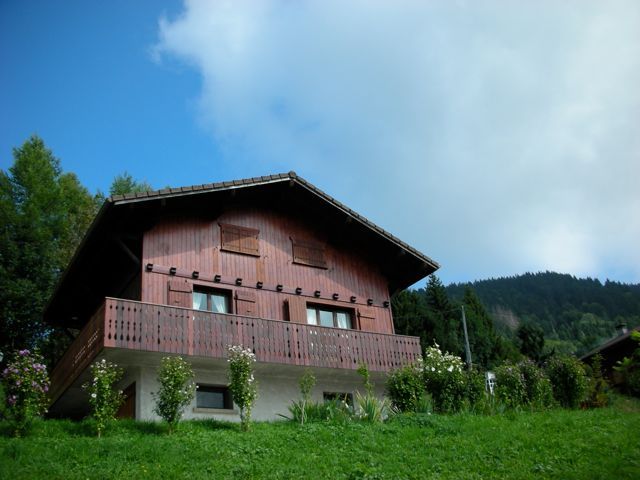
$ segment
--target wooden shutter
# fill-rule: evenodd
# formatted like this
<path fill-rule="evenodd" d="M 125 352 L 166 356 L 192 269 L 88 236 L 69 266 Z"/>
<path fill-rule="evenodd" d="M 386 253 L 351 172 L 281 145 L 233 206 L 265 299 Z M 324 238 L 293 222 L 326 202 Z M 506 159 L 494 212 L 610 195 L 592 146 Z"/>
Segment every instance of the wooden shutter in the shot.
<path fill-rule="evenodd" d="M 249 291 L 237 291 L 235 296 L 236 302 L 236 308 L 235 313 L 240 315 L 255 316 L 257 315 L 256 300 L 256 293 Z"/>
<path fill-rule="evenodd" d="M 190 282 L 177 280 L 170 280 L 168 283 L 168 294 L 167 301 L 168 305 L 187 308 L 192 308 L 192 286 Z"/>
<path fill-rule="evenodd" d="M 317 242 L 294 239 L 292 237 L 293 262 L 299 264 L 323 268 L 327 268 L 327 265 L 325 255 L 325 249 L 323 245 Z"/>
<path fill-rule="evenodd" d="M 301 323 L 306 324 L 307 320 L 306 305 L 305 299 L 297 296 L 291 296 L 285 301 L 287 302 L 288 310 L 289 321 L 296 323 Z"/>
<path fill-rule="evenodd" d="M 256 256 L 259 256 L 259 244 L 258 240 L 259 230 L 250 228 L 227 224 L 220 224 L 221 234 L 221 250 L 228 251 Z"/>
<path fill-rule="evenodd" d="M 359 328 L 363 331 L 378 332 L 379 330 L 376 319 L 375 311 L 373 307 L 366 307 L 362 306 L 358 308 Z"/>

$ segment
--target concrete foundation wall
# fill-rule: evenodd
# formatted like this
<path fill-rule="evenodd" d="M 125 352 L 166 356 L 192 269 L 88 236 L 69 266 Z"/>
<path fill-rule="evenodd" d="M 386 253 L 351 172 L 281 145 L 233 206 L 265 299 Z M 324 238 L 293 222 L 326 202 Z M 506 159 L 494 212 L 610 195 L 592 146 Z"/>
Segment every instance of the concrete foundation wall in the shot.
<path fill-rule="evenodd" d="M 300 399 L 299 380 L 305 371 L 305 367 L 274 364 L 256 363 L 255 368 L 255 377 L 258 384 L 258 396 L 252 414 L 252 419 L 260 421 L 269 420 L 283 420 L 282 415 L 289 416 L 288 407 L 292 401 Z M 135 417 L 141 420 L 160 420 L 153 411 L 155 403 L 153 393 L 158 391 L 157 374 L 161 360 L 165 356 L 157 353 L 113 349 L 103 352 L 102 356 L 124 368 L 125 374 L 117 388 L 124 389 L 135 381 L 136 394 Z M 312 392 L 312 399 L 321 403 L 324 392 L 352 393 L 364 391 L 362 378 L 353 370 L 318 368 L 309 368 L 317 380 Z M 221 360 L 190 357 L 186 359 L 192 364 L 196 382 L 200 384 L 223 386 L 227 385 L 227 361 Z M 239 421 L 239 410 L 235 404 L 233 410 L 209 410 L 197 409 L 195 399 L 184 411 L 183 419 L 213 419 L 225 421 Z M 375 385 L 375 392 L 378 397 L 383 398 L 386 375 L 372 372 L 371 377 Z"/>

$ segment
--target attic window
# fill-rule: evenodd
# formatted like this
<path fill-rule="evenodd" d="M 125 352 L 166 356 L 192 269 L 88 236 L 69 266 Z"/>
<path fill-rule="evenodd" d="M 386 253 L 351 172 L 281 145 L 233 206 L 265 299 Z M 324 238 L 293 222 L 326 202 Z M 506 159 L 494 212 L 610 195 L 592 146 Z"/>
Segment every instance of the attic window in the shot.
<path fill-rule="evenodd" d="M 292 237 L 293 263 L 305 265 L 322 268 L 327 268 L 324 246 L 316 242 L 293 239 Z"/>
<path fill-rule="evenodd" d="M 221 234 L 221 250 L 256 256 L 259 256 L 259 245 L 258 240 L 259 230 L 245 227 L 227 224 L 220 224 Z"/>

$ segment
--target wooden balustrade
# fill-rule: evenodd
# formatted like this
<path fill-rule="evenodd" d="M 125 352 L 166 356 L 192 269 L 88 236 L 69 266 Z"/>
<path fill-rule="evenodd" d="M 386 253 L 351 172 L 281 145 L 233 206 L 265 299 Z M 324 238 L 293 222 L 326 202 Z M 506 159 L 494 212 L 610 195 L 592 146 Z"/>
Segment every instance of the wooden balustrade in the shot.
<path fill-rule="evenodd" d="M 104 345 L 104 329 L 105 303 L 93 315 L 77 336 L 61 358 L 57 363 L 51 374 L 51 384 L 50 397 L 55 401 L 73 382 L 78 376 L 91 362 L 102 349 Z"/>
<path fill-rule="evenodd" d="M 107 298 L 103 305 L 81 332 L 54 371 L 56 385 L 65 371 L 72 380 L 85 368 L 102 346 L 107 347 L 215 358 L 226 358 L 228 345 L 241 345 L 252 350 L 259 362 L 332 368 L 355 369 L 363 362 L 372 371 L 388 371 L 416 360 L 421 354 L 419 339 L 415 337 L 375 333 L 311 325 L 226 314 L 214 313 L 120 299 Z M 62 387 L 56 386 L 56 391 L 67 388 L 69 381 Z"/>

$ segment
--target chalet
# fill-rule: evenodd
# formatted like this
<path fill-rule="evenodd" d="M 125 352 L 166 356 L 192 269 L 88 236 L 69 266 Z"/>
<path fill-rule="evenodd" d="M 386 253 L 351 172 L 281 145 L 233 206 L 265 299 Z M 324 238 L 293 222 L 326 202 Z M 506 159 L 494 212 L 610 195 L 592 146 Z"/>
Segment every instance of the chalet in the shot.
<path fill-rule="evenodd" d="M 437 263 L 296 175 L 292 173 L 112 197 L 105 202 L 60 281 L 45 311 L 45 321 L 71 331 L 76 338 L 52 371 L 52 415 L 78 417 L 87 414 L 88 401 L 80 386 L 88 379 L 90 363 L 106 357 L 126 370 L 120 386 L 128 396 L 120 415 L 141 419 L 154 419 L 152 393 L 157 390 L 156 372 L 163 356 L 182 355 L 193 365 L 199 390 L 185 417 L 235 420 L 239 416 L 227 389 L 226 346 L 239 344 L 255 352 L 259 396 L 252 415 L 257 419 L 272 419 L 287 412 L 287 406 L 298 397 L 298 382 L 306 367 L 311 369 L 318 380 L 313 393 L 315 400 L 351 394 L 363 385 L 355 370 L 361 362 L 367 364 L 382 396 L 385 373 L 417 358 L 420 354 L 419 338 L 395 335 L 389 297 L 438 269 Z"/>

